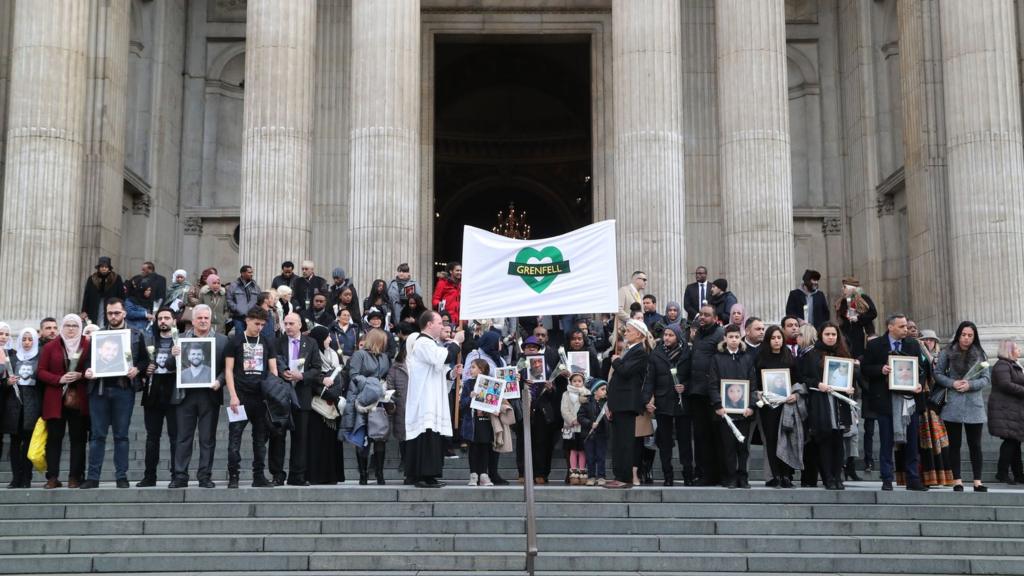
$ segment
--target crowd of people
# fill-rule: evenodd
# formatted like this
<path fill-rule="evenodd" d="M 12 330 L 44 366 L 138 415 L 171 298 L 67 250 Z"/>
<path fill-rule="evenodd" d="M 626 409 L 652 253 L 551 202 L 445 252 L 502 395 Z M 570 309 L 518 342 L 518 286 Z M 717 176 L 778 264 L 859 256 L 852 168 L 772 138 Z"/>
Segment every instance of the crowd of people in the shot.
<path fill-rule="evenodd" d="M 499 472 L 499 455 L 512 453 L 522 482 L 526 449 L 533 455 L 533 482 L 623 488 L 652 483 L 655 461 L 659 459 L 664 485 L 749 487 L 748 461 L 752 445 L 763 445 L 767 486 L 784 489 L 799 486 L 836 490 L 875 467 L 874 434 L 880 439 L 877 461 L 884 491 L 898 483 L 913 491 L 943 485 L 964 490 L 959 455 L 966 436 L 975 491 L 982 491 L 982 427 L 1002 440 L 996 480 L 1009 483 L 1024 481 L 1024 371 L 1019 364 L 1020 348 L 1012 339 L 1001 343 L 997 361 L 989 364 L 974 323 L 963 321 L 948 344 L 900 313 L 887 317 L 876 333 L 877 309 L 854 276 L 843 278 L 843 293 L 831 303 L 819 288 L 820 273 L 809 269 L 786 301 L 786 315 L 775 324 L 748 311 L 723 277 L 709 282 L 707 268 L 698 267 L 682 298 L 659 307 L 657 297 L 646 292 L 647 274 L 638 270 L 619 291 L 619 310 L 609 314 L 465 320 L 460 318 L 461 265 L 450 263 L 426 302 L 407 264 L 399 265 L 392 280 L 375 279 L 362 301 L 342 267 L 333 269 L 330 281 L 317 275 L 314 262 L 285 262 L 267 290 L 255 284 L 253 267 L 241 266 L 238 277 L 225 285 L 216 269 L 206 268 L 194 284 L 185 270 L 175 270 L 169 282 L 147 261 L 138 275 L 124 281 L 103 257 L 84 285 L 81 311 L 17 331 L 0 322 L 0 431 L 8 438 L 13 488 L 32 487 L 33 467 L 45 469 L 46 489 L 60 488 L 64 435 L 69 436 L 68 488 L 97 488 L 110 434 L 117 487 L 129 487 L 129 429 L 138 394 L 146 427 L 144 469 L 136 487 L 156 486 L 162 438 L 169 442 L 170 489 L 188 487 L 194 440 L 200 445 L 195 477 L 200 487 L 211 488 L 218 422 L 224 411 L 228 423 L 228 488 L 239 487 L 243 433 L 251 429 L 253 487 L 344 483 L 344 452 L 354 450 L 359 484 L 383 483 L 387 441 L 397 440 L 405 483 L 440 488 L 445 458 L 468 456 L 470 486 L 510 484 Z M 126 374 L 106 377 L 105 353 L 91 354 L 90 338 L 124 330 L 130 361 Z M 474 408 L 475 381 L 504 373 L 515 394 L 495 402 L 495 412 Z M 564 480 L 552 478 L 552 461 L 560 449 L 568 466 Z M 208 339 L 209 349 L 181 346 L 183 337 Z M 524 446 L 524 410 L 529 410 L 532 445 Z M 212 382 L 210 386 L 178 387 L 178 370 L 183 381 Z M 28 457 L 41 446 L 45 465 Z"/>

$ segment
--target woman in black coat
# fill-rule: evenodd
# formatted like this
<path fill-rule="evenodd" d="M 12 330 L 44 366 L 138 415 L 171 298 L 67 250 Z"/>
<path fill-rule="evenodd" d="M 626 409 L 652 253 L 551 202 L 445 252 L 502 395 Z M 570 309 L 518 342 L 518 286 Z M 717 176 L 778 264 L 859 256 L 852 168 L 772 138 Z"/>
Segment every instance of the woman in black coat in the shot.
<path fill-rule="evenodd" d="M 1012 484 L 1024 482 L 1024 467 L 1022 463 L 1021 444 L 1024 439 L 1024 371 L 1018 362 L 1021 355 L 1021 347 L 1011 340 L 1004 340 L 999 347 L 999 358 L 991 370 L 992 390 L 988 400 L 988 425 L 990 434 L 1003 440 L 1000 449 L 996 478 L 1000 481 Z"/>
<path fill-rule="evenodd" d="M 32 466 L 27 458 L 28 448 L 35 425 L 41 413 L 40 393 L 41 387 L 36 381 L 36 371 L 38 360 L 38 334 L 33 328 L 24 328 L 15 343 L 15 349 L 3 350 L 7 358 L 0 367 L 0 376 L 4 379 L 0 383 L 0 423 L 0 435 L 10 435 L 11 439 L 9 453 L 12 476 L 8 488 L 31 488 Z M 12 369 L 8 374 L 7 366 Z"/>
<path fill-rule="evenodd" d="M 825 356 L 850 358 L 850 354 L 839 334 L 839 329 L 836 324 L 829 322 L 822 325 L 821 338 L 812 349 L 799 360 L 800 380 L 808 389 L 808 418 L 810 434 L 817 448 L 817 457 L 818 467 L 826 490 L 844 490 L 842 477 L 844 458 L 843 434 L 852 426 L 852 415 L 850 405 L 830 395 L 831 388 L 822 381 Z M 848 376 L 852 382 L 855 375 L 851 372 Z"/>
<path fill-rule="evenodd" d="M 762 370 L 773 369 L 789 369 L 791 383 L 798 382 L 796 363 L 789 349 L 784 343 L 785 339 L 781 327 L 774 325 L 767 329 L 755 363 L 753 388 L 758 398 L 763 393 Z M 792 488 L 793 469 L 777 456 L 777 451 L 782 405 L 772 408 L 766 400 L 758 411 L 758 415 L 763 435 L 767 461 L 770 467 L 772 478 L 765 484 L 769 487 Z M 791 393 L 786 402 L 796 401 L 796 395 Z"/>
<path fill-rule="evenodd" d="M 689 379 L 690 365 L 690 351 L 684 339 L 681 327 L 676 323 L 665 328 L 661 342 L 649 355 L 648 372 L 642 394 L 645 399 L 653 398 L 657 423 L 655 439 L 660 457 L 665 486 L 673 486 L 674 478 L 672 459 L 676 443 L 678 442 L 683 470 L 684 485 L 693 485 L 693 474 L 692 463 L 690 423 L 684 409 L 682 394 Z"/>
<path fill-rule="evenodd" d="M 860 289 L 858 280 L 851 276 L 843 279 L 844 290 L 843 295 L 835 302 L 836 319 L 841 331 L 847 342 L 847 346 L 852 357 L 859 358 L 864 354 L 867 338 L 875 333 L 874 322 L 878 315 L 876 306 L 871 299 Z"/>

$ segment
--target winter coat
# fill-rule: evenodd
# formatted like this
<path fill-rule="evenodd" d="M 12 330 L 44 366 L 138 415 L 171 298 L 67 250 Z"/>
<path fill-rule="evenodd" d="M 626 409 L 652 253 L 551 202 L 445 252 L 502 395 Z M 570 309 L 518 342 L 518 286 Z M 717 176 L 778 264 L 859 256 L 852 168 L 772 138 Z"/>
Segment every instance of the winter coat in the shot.
<path fill-rule="evenodd" d="M 461 282 L 454 281 L 449 275 L 445 275 L 438 280 L 434 292 L 432 300 L 432 305 L 435 310 L 448 313 L 451 319 L 453 325 L 458 325 L 459 321 L 460 302 L 461 292 Z"/>
<path fill-rule="evenodd" d="M 395 405 L 395 411 L 393 415 L 392 433 L 396 440 L 401 441 L 405 441 L 405 427 L 406 401 L 408 386 L 408 373 L 404 362 L 395 362 L 389 370 L 387 378 L 389 385 L 394 391 L 392 399 Z"/>
<path fill-rule="evenodd" d="M 725 325 L 729 323 L 731 310 L 734 305 L 738 303 L 737 299 L 731 291 L 727 291 L 714 296 L 709 296 L 708 300 L 709 304 L 715 307 L 715 312 L 718 319 L 721 324 Z"/>
<path fill-rule="evenodd" d="M 562 396 L 560 410 L 564 424 L 564 428 L 570 428 L 575 435 L 574 438 L 580 439 L 581 426 L 578 422 L 578 416 L 581 406 L 586 403 L 590 393 L 586 386 L 576 387 L 569 385 Z M 578 423 L 572 426 L 569 424 L 574 420 Z"/>
<path fill-rule="evenodd" d="M 729 351 L 724 341 L 719 344 L 717 352 L 710 362 L 708 395 L 711 407 L 716 410 L 722 408 L 721 380 L 745 380 L 749 382 L 747 407 L 752 409 L 755 401 L 753 394 L 753 380 L 754 362 L 751 356 L 746 353 L 746 346 L 742 341 L 735 355 Z M 740 414 L 729 414 L 734 420 L 745 418 Z"/>
<path fill-rule="evenodd" d="M 757 398 L 758 396 L 754 392 L 764 392 L 761 371 L 768 369 L 788 369 L 790 373 L 790 379 L 791 385 L 795 385 L 799 381 L 799 373 L 796 360 L 789 356 L 789 361 L 787 362 L 783 353 L 769 355 L 767 360 L 762 360 L 759 355 L 755 362 L 752 376 L 752 397 Z M 768 346 L 768 343 L 764 343 L 763 346 Z"/>
<path fill-rule="evenodd" d="M 824 393 L 817 389 L 822 379 L 824 367 L 824 356 L 837 356 L 834 349 L 827 348 L 820 340 L 814 349 L 810 351 L 800 358 L 798 362 L 798 380 L 807 387 L 807 419 L 808 427 L 812 436 L 826 437 L 835 430 L 848 430 L 852 424 L 852 414 L 850 405 L 843 401 L 835 398 L 829 393 Z"/>
<path fill-rule="evenodd" d="M 386 377 L 390 368 L 390 360 L 386 354 L 373 354 L 365 350 L 359 350 L 351 357 L 348 368 L 350 378 L 346 397 L 347 401 L 342 419 L 340 430 L 349 431 L 357 427 L 357 415 L 364 415 L 383 397 L 386 383 Z"/>
<path fill-rule="evenodd" d="M 42 416 L 45 420 L 58 419 L 62 417 L 63 411 L 63 386 L 60 382 L 60 378 L 67 372 L 66 357 L 63 339 L 59 336 L 42 347 L 39 354 L 40 358 L 37 370 L 37 384 L 41 383 L 46 386 L 43 393 Z M 88 415 L 87 381 L 84 377 L 68 386 L 75 386 L 81 402 L 81 413 L 84 417 Z M 90 350 L 90 340 L 82 335 L 80 347 L 81 354 L 75 371 L 84 373 L 84 366 L 88 365 Z"/>
<path fill-rule="evenodd" d="M 513 451 L 514 447 L 514 443 L 511 433 L 511 426 L 517 421 L 509 401 L 503 401 L 498 415 L 490 415 L 493 436 L 492 443 L 492 449 L 498 453 L 509 453 Z"/>
<path fill-rule="evenodd" d="M 7 381 L 11 374 L 4 368 L 0 367 L 0 374 L 4 380 L 0 384 L 0 406 L 2 410 L 0 414 L 0 434 L 20 435 L 24 432 L 31 433 L 41 413 L 40 390 L 42 385 L 37 379 L 37 367 L 39 359 L 39 355 L 27 361 L 19 361 L 13 351 L 8 351 L 13 375 L 18 376 L 19 367 L 23 364 L 28 364 L 32 366 L 32 378 L 36 380 L 34 386 L 8 385 Z M 19 392 L 15 394 L 15 386 Z"/>
<path fill-rule="evenodd" d="M 225 324 L 229 318 L 227 308 L 226 290 L 222 287 L 215 292 L 208 286 L 203 286 L 199 292 L 198 303 L 208 305 L 211 309 L 211 323 L 213 331 L 223 332 Z"/>
<path fill-rule="evenodd" d="M 408 302 L 408 296 L 412 294 L 419 294 L 420 290 L 417 282 L 411 278 L 407 282 L 401 283 L 395 278 L 388 283 L 386 291 L 388 303 L 391 307 L 389 311 L 391 315 L 391 321 L 397 325 L 401 320 L 401 313 L 402 309 Z M 366 308 L 364 305 L 364 312 Z"/>
<path fill-rule="evenodd" d="M 680 415 L 684 413 L 680 395 L 675 390 L 676 381 L 681 384 L 687 385 L 690 378 L 691 352 L 688 346 L 683 343 L 670 352 L 662 342 L 649 355 L 647 377 L 642 395 L 645 400 L 654 397 L 656 414 L 671 415 Z M 676 371 L 676 378 L 672 376 L 671 371 L 674 367 Z"/>
<path fill-rule="evenodd" d="M 354 321 L 350 322 L 347 329 L 343 331 L 336 320 L 330 327 L 330 334 L 332 345 L 338 352 L 347 358 L 352 356 L 355 352 L 357 348 L 359 337 L 363 332 Z"/>
<path fill-rule="evenodd" d="M 891 350 L 891 345 L 887 334 L 883 334 L 869 342 L 866 346 L 861 364 L 862 375 L 867 384 L 864 396 L 865 405 L 873 414 L 882 415 L 892 415 L 892 397 L 894 393 L 888 389 L 888 376 L 882 373 L 883 367 L 887 365 L 891 355 L 896 355 Z M 907 337 L 903 341 L 900 355 L 921 358 L 921 348 L 917 340 Z M 923 392 L 916 395 L 910 393 L 898 392 L 901 396 L 908 397 L 913 396 L 916 404 L 916 413 L 923 413 L 927 406 L 927 400 Z M 931 371 L 930 366 L 926 363 L 919 362 L 919 382 L 925 382 Z"/>
<path fill-rule="evenodd" d="M 608 385 L 608 405 L 612 412 L 619 412 L 639 414 L 644 411 L 644 407 L 647 402 L 642 396 L 644 378 L 647 374 L 648 354 L 644 348 L 643 342 L 630 347 L 618 358 L 612 361 L 612 371 L 611 380 Z"/>
<path fill-rule="evenodd" d="M 313 297 L 317 294 L 322 294 L 326 297 L 328 293 L 328 287 L 325 279 L 317 275 L 313 275 L 308 279 L 302 276 L 295 276 L 290 284 L 293 291 L 292 302 L 298 310 L 306 310 L 312 307 L 312 303 Z"/>
<path fill-rule="evenodd" d="M 992 390 L 988 400 L 988 428 L 991 435 L 1001 438 L 1020 441 L 1024 441 L 1024 369 L 1016 362 L 1001 358 L 995 364 L 991 371 Z"/>
<path fill-rule="evenodd" d="M 584 433 L 585 439 L 589 433 L 591 439 L 597 437 L 607 439 L 609 428 L 608 422 L 606 417 L 599 417 L 605 408 L 606 400 L 597 401 L 592 394 L 587 402 L 581 406 L 578 416 L 581 429 Z M 600 418 L 597 428 L 590 432 L 594 422 Z"/>
<path fill-rule="evenodd" d="M 227 305 L 227 309 L 232 319 L 242 319 L 256 304 L 257 299 L 261 292 L 259 287 L 254 281 L 244 282 L 240 276 L 226 288 Z"/>
<path fill-rule="evenodd" d="M 286 430 L 294 430 L 294 424 L 292 413 L 300 407 L 294 388 L 286 381 L 272 374 L 267 374 L 261 383 L 261 391 L 267 410 L 267 417 L 271 425 L 267 427 L 269 434 L 278 436 Z"/>
<path fill-rule="evenodd" d="M 690 383 L 683 395 L 690 396 L 708 396 L 711 385 L 709 378 L 709 372 L 712 359 L 717 352 L 718 345 L 724 338 L 724 329 L 720 326 L 699 327 L 692 341 L 691 355 Z"/>
<path fill-rule="evenodd" d="M 859 312 L 856 322 L 850 322 L 847 316 L 848 305 L 846 298 L 840 297 L 835 303 L 836 319 L 842 333 L 845 337 L 852 357 L 859 358 L 866 353 L 867 334 L 874 334 L 874 320 L 878 317 L 877 309 L 871 298 L 864 294 L 860 294 L 858 298 L 862 303 L 858 308 Z M 883 339 L 886 334 L 882 334 Z"/>
<path fill-rule="evenodd" d="M 811 307 L 810 311 L 814 327 L 820 331 L 822 326 L 830 320 L 830 309 L 825 295 L 819 289 L 810 294 L 806 292 L 804 286 L 791 291 L 787 300 L 786 309 L 786 315 L 796 317 L 805 320 L 804 307 L 808 306 L 806 297 L 811 296 Z"/>
<path fill-rule="evenodd" d="M 146 331 L 151 323 L 147 314 L 153 314 L 152 307 L 148 307 L 140 303 L 133 298 L 129 298 L 124 302 L 125 312 L 125 323 L 128 328 L 140 331 Z"/>
<path fill-rule="evenodd" d="M 969 381 L 970 390 L 962 393 L 954 390 L 953 383 L 958 380 L 977 362 L 987 360 L 984 352 L 978 347 L 971 347 L 964 362 L 960 366 L 958 349 L 951 350 L 947 345 L 940 353 L 933 377 L 936 385 L 935 395 L 940 390 L 945 391 L 945 403 L 940 415 L 944 422 L 979 424 L 987 421 L 985 402 L 982 391 L 990 385 L 990 376 L 987 370 L 977 377 Z"/>
<path fill-rule="evenodd" d="M 125 294 L 123 282 L 119 275 L 112 271 L 104 278 L 100 277 L 98 272 L 93 273 L 86 281 L 84 289 L 81 311 L 86 313 L 91 321 L 102 327 L 106 322 L 105 309 L 106 311 L 105 301 L 109 298 L 114 297 L 123 298 Z"/>

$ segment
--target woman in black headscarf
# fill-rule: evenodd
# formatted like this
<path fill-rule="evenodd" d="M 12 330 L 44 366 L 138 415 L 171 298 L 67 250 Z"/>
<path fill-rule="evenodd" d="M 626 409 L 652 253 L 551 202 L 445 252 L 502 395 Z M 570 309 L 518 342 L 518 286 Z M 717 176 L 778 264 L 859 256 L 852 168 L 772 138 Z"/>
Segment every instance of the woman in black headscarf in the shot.
<path fill-rule="evenodd" d="M 311 484 L 332 485 L 344 481 L 343 456 L 343 445 L 337 438 L 337 418 L 329 418 L 317 411 L 310 417 L 308 427 L 308 465 L 307 478 Z M 328 328 L 318 325 L 309 332 L 310 337 L 316 342 L 320 351 L 322 372 L 319 383 L 314 384 L 313 393 L 331 406 L 337 406 L 338 399 L 341 395 L 343 386 L 340 370 L 341 365 L 338 355 L 330 346 L 330 334 Z"/>
<path fill-rule="evenodd" d="M 497 368 L 508 366 L 501 353 L 500 344 L 500 332 L 489 328 L 477 339 L 477 347 L 467 355 L 463 364 L 468 367 L 474 359 L 483 359 L 489 366 L 489 374 L 495 376 Z M 498 459 L 500 454 L 492 449 L 488 455 L 488 476 L 495 485 L 506 485 L 510 483 L 498 474 Z M 522 424 L 522 411 L 520 399 L 510 399 L 509 402 L 516 417 L 516 422 L 511 429 L 517 433 L 517 439 L 521 438 Z M 520 461 L 522 452 L 521 445 L 517 440 L 517 461 Z"/>

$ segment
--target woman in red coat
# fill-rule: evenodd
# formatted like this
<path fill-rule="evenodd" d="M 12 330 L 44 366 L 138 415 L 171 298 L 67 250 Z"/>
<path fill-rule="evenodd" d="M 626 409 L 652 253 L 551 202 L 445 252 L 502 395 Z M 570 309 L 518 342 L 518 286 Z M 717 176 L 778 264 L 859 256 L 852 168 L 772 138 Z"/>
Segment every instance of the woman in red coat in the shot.
<path fill-rule="evenodd" d="M 77 488 L 84 476 L 88 419 L 87 381 L 82 377 L 89 358 L 89 339 L 82 336 L 82 323 L 79 316 L 70 313 L 62 320 L 60 337 L 46 344 L 41 353 L 37 377 L 44 386 L 42 417 L 46 421 L 48 436 L 46 446 L 47 472 L 45 489 L 62 487 L 59 480 L 62 443 L 66 428 L 70 436 L 70 468 L 68 480 L 68 488 Z"/>
<path fill-rule="evenodd" d="M 432 304 L 436 311 L 449 314 L 453 326 L 458 326 L 460 319 L 460 310 L 461 288 L 462 268 L 460 262 L 450 262 L 447 267 L 447 274 L 441 277 L 438 281 L 434 292 Z"/>

